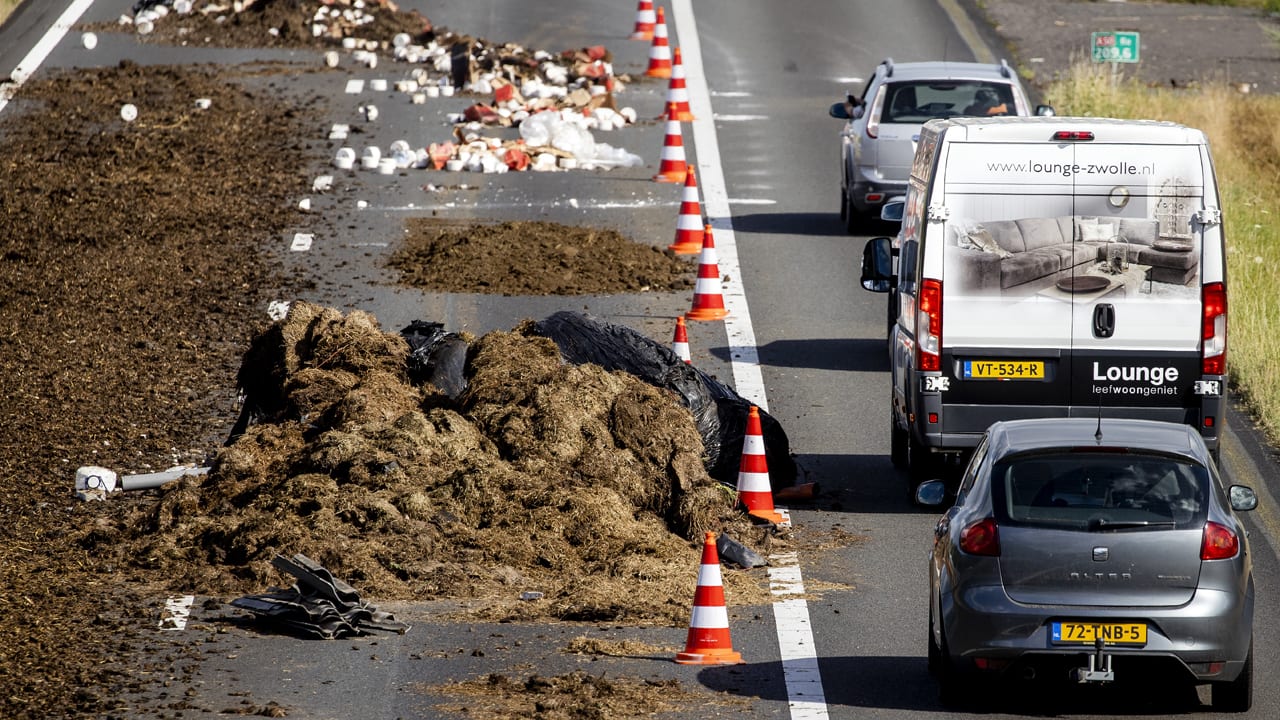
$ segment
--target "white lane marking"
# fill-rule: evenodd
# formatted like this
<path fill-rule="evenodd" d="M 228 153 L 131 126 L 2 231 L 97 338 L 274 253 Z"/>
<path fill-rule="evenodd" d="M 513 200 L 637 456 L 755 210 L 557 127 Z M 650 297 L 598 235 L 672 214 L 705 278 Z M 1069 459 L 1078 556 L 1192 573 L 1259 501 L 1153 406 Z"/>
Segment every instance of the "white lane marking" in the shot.
<path fill-rule="evenodd" d="M 766 120 L 770 117 L 763 115 L 724 115 L 716 114 L 713 119 L 720 121 L 733 122 L 743 121 Z"/>
<path fill-rule="evenodd" d="M 364 79 L 349 79 L 346 84 L 345 92 L 348 94 L 358 94 L 362 92 L 364 87 Z"/>
<path fill-rule="evenodd" d="M 838 77 L 833 79 L 835 82 L 845 84 L 859 84 L 864 82 L 864 78 L 855 76 L 851 76 L 849 77 Z"/>
<path fill-rule="evenodd" d="M 744 91 L 715 91 L 710 92 L 710 96 L 715 97 L 737 98 L 740 97 L 750 97 L 752 94 Z M 683 57 L 682 59 L 682 65 L 683 63 Z"/>
<path fill-rule="evenodd" d="M 308 251 L 312 246 L 314 238 L 314 234 L 304 233 L 295 233 L 290 248 L 291 251 L 298 252 Z"/>
<path fill-rule="evenodd" d="M 28 53 L 9 74 L 10 83 L 0 84 L 0 112 L 4 109 L 18 88 L 30 78 L 80 17 L 92 4 L 94 0 L 74 0 Z"/>
<path fill-rule="evenodd" d="M 166 601 L 164 611 L 159 622 L 159 628 L 169 630 L 182 630 L 186 627 L 190 614 L 190 610 L 194 600 L 194 596 L 171 596 Z"/>
<path fill-rule="evenodd" d="M 328 139 L 337 140 L 345 139 L 349 136 L 350 126 L 347 124 L 335 123 L 332 127 L 329 134 Z"/>
<path fill-rule="evenodd" d="M 681 43 L 691 110 L 698 119 L 692 122 L 693 143 L 696 149 L 698 178 L 704 197 L 703 210 L 715 227 L 718 265 L 723 277 L 728 277 L 723 293 L 728 316 L 724 321 L 728 337 L 736 391 L 745 398 L 767 412 L 767 399 L 746 296 L 742 284 L 730 209 L 714 122 L 710 96 L 702 66 L 700 44 L 691 0 L 672 0 L 672 13 Z M 788 599 L 774 603 L 773 609 L 791 717 L 796 720 L 826 720 L 828 714 L 806 601 L 800 599 Z M 797 563 L 794 570 L 794 585 L 804 588 Z"/>

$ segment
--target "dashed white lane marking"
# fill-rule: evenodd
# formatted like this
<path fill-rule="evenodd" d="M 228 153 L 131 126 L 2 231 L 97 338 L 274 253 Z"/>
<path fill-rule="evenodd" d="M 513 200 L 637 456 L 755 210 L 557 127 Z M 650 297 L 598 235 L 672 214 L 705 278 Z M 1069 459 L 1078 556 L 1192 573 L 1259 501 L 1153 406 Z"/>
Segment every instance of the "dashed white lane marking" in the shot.
<path fill-rule="evenodd" d="M 364 87 L 364 79 L 349 79 L 346 84 L 345 92 L 348 94 L 358 94 L 362 92 Z"/>
<path fill-rule="evenodd" d="M 718 264 L 723 276 L 730 278 L 723 290 L 725 306 L 730 313 L 725 320 L 736 390 L 744 398 L 767 411 L 767 401 L 754 333 L 740 272 L 729 202 L 713 119 L 700 119 L 692 122 L 699 183 L 703 192 L 705 214 L 716 229 Z M 774 617 L 791 717 L 796 720 L 826 720 L 828 714 L 807 604 L 803 599 L 791 598 L 773 603 Z M 672 0 L 672 11 L 683 53 L 691 110 L 697 118 L 714 118 L 710 96 L 702 66 L 700 44 L 691 0 Z M 804 589 L 798 563 L 779 562 L 784 566 L 789 587 Z"/>
<path fill-rule="evenodd" d="M 717 97 L 735 98 L 744 97 L 751 97 L 750 93 L 743 91 L 714 91 L 709 93 L 710 96 Z"/>
<path fill-rule="evenodd" d="M 19 87 L 30 78 L 80 17 L 92 4 L 94 0 L 74 0 L 27 54 L 9 74 L 9 84 L 0 85 L 0 111 L 2 111 Z"/>
<path fill-rule="evenodd" d="M 714 116 L 714 120 L 730 122 L 743 121 L 766 120 L 770 117 L 762 115 L 749 115 L 745 114 L 739 115 L 730 114 L 722 115 L 718 114 Z"/>
<path fill-rule="evenodd" d="M 159 628 L 169 630 L 181 630 L 185 629 L 190 615 L 191 607 L 194 601 L 194 596 L 171 596 L 166 601 L 164 611 L 159 622 Z"/>
<path fill-rule="evenodd" d="M 328 139 L 333 140 L 340 140 L 345 139 L 348 137 L 350 130 L 350 126 L 346 124 L 335 123 L 331 128 Z"/>
<path fill-rule="evenodd" d="M 314 234 L 304 233 L 295 233 L 290 248 L 291 251 L 298 252 L 308 251 L 312 246 L 314 238 Z"/>

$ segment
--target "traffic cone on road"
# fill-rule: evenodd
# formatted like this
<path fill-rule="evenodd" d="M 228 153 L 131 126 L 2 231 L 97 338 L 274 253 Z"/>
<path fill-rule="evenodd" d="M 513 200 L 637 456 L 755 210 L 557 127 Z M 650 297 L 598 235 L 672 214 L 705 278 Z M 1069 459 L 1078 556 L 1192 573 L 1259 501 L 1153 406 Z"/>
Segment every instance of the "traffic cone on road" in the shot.
<path fill-rule="evenodd" d="M 672 73 L 672 56 L 668 38 L 668 33 L 665 21 L 665 13 L 663 7 L 658 7 L 656 11 L 656 20 L 649 55 L 649 64 L 645 74 L 650 77 L 669 78 Z"/>
<path fill-rule="evenodd" d="M 666 133 L 664 139 L 664 145 L 661 153 L 659 171 L 652 179 L 658 182 L 685 182 L 687 174 L 687 166 L 679 120 L 668 119 L 666 126 Z M 668 111 L 671 111 L 671 104 L 668 104 Z"/>
<path fill-rule="evenodd" d="M 674 119 L 684 122 L 690 122 L 696 119 L 691 111 L 681 51 L 677 46 L 673 51 L 674 56 L 667 97 L 668 103 L 674 103 L 675 111 Z"/>
<path fill-rule="evenodd" d="M 687 168 L 674 242 L 667 248 L 678 255 L 693 255 L 701 252 L 704 234 L 704 226 L 699 201 L 695 170 L 691 166 Z"/>
<path fill-rule="evenodd" d="M 653 5 L 651 0 L 639 0 L 635 25 L 633 33 L 630 35 L 630 39 L 637 40 L 644 40 L 649 41 L 653 39 L 656 18 Z"/>
<path fill-rule="evenodd" d="M 675 329 L 673 337 L 672 348 L 673 352 L 686 364 L 691 364 L 691 358 L 685 318 L 682 316 L 677 316 Z"/>
<path fill-rule="evenodd" d="M 691 310 L 684 315 L 689 320 L 721 320 L 729 314 L 724 305 L 716 250 L 713 237 L 708 224 L 705 229 L 697 276 Z"/>
<path fill-rule="evenodd" d="M 722 583 L 720 563 L 716 545 L 715 533 L 708 530 L 705 534 L 703 551 L 685 650 L 677 654 L 675 661 L 680 664 L 723 665 L 744 663 L 741 654 L 733 651 Z"/>
<path fill-rule="evenodd" d="M 768 472 L 766 451 L 758 407 L 751 406 L 747 420 L 737 486 L 739 501 L 746 507 L 748 514 L 778 525 L 785 522 L 786 518 L 775 510 L 773 502 L 771 485 Z"/>

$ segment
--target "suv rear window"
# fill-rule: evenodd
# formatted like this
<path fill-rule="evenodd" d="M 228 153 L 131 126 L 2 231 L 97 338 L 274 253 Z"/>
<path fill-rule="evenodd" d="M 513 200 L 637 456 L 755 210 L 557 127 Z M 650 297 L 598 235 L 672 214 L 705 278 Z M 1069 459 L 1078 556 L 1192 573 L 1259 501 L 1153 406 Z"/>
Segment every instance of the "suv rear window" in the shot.
<path fill-rule="evenodd" d="M 999 522 L 1018 525 L 1094 531 L 1124 531 L 1151 528 L 1188 528 L 1202 525 L 1205 519 L 1209 476 L 1208 468 L 1182 458 L 1148 454 L 1118 453 L 1063 452 L 1059 453 L 1016 456 L 1003 460 L 994 467 L 992 478 L 993 503 Z"/>
<path fill-rule="evenodd" d="M 886 86 L 886 95 L 880 123 L 922 123 L 930 119 L 963 116 L 996 116 L 1017 114 L 1012 86 L 1002 83 L 978 81 L 918 81 L 892 83 Z"/>

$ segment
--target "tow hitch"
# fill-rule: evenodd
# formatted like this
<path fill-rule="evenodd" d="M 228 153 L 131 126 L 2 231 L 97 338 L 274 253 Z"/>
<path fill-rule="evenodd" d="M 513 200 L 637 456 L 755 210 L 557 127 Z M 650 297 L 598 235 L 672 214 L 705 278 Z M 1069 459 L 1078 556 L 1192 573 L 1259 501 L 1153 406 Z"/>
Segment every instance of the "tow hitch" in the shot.
<path fill-rule="evenodd" d="M 1100 638 L 1095 641 L 1095 652 L 1088 656 L 1088 667 L 1076 668 L 1072 670 L 1072 676 L 1078 683 L 1099 682 L 1109 682 L 1114 681 L 1114 673 L 1112 669 L 1112 656 L 1104 651 L 1104 641 Z"/>

